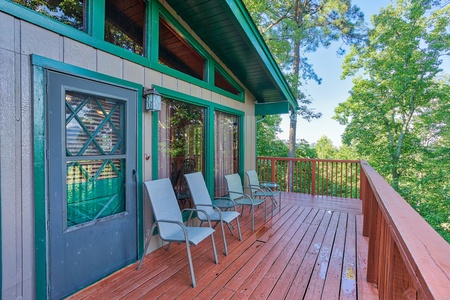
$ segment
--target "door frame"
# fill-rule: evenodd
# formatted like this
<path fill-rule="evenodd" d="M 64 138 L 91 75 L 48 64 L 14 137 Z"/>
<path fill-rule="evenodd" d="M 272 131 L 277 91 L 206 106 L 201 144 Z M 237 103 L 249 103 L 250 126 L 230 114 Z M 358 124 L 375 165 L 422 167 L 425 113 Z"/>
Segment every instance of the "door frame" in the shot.
<path fill-rule="evenodd" d="M 33 74 L 31 95 L 33 102 L 33 135 L 34 145 L 33 149 L 34 159 L 34 187 L 35 219 L 35 275 L 36 299 L 47 299 L 48 295 L 49 282 L 48 277 L 48 260 L 47 195 L 48 179 L 46 146 L 48 135 L 47 128 L 48 122 L 46 118 L 47 103 L 46 94 L 46 70 L 52 70 L 83 78 L 108 84 L 136 91 L 138 96 L 137 101 L 137 114 L 136 118 L 137 126 L 136 138 L 137 142 L 136 149 L 136 165 L 137 169 L 136 178 L 137 192 L 136 190 L 137 202 L 137 241 L 138 257 L 141 257 L 143 252 L 143 220 L 142 169 L 143 159 L 142 148 L 143 142 L 142 127 L 142 100 L 142 85 L 64 63 L 36 55 L 31 55 L 31 61 Z"/>

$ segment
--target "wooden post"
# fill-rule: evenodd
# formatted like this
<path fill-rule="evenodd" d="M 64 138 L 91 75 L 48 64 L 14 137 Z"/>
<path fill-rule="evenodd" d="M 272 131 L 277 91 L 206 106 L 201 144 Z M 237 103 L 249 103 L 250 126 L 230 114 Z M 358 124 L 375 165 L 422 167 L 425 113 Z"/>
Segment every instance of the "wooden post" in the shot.
<path fill-rule="evenodd" d="M 312 168 L 312 183 L 311 194 L 314 196 L 316 192 L 316 162 L 314 159 L 312 162 L 311 160 Z"/>

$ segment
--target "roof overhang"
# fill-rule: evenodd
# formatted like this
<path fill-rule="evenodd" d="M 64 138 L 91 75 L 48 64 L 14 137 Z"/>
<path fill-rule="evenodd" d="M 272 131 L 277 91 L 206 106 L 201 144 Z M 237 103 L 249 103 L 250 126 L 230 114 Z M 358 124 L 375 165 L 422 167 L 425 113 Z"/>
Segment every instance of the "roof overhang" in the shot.
<path fill-rule="evenodd" d="M 237 77 L 255 97 L 256 103 L 256 114 L 275 114 L 288 113 L 290 108 L 298 110 L 298 104 L 291 90 L 262 37 L 241 0 L 200 0 L 196 1 L 176 0 L 165 0 L 202 40 Z"/>

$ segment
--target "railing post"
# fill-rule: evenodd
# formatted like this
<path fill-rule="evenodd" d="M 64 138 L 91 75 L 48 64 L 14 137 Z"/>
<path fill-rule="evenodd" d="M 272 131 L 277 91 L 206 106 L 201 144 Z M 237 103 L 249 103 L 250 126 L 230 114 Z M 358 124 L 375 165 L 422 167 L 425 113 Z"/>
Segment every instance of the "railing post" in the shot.
<path fill-rule="evenodd" d="M 271 180 L 269 181 L 274 182 L 276 182 L 275 176 L 276 172 L 276 160 L 272 158 L 271 159 Z"/>
<path fill-rule="evenodd" d="M 311 161 L 312 167 L 312 181 L 311 194 L 314 196 L 316 192 L 316 161 L 314 160 Z"/>

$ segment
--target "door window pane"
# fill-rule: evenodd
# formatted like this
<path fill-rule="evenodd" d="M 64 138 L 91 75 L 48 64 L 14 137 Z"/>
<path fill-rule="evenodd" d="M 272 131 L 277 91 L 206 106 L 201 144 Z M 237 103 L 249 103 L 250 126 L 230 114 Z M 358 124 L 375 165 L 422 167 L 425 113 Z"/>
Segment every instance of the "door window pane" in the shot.
<path fill-rule="evenodd" d="M 220 197 L 226 195 L 227 191 L 224 176 L 228 174 L 239 173 L 239 119 L 237 116 L 217 111 L 215 113 L 215 186 L 214 197 Z"/>
<path fill-rule="evenodd" d="M 204 140 L 205 125 L 204 116 L 204 108 L 179 101 L 168 99 L 164 99 L 162 105 L 162 109 L 159 115 L 159 124 L 158 128 L 159 132 L 159 141 L 158 147 L 159 151 L 158 174 L 159 178 L 170 178 L 181 207 L 189 206 L 189 197 L 187 185 L 183 174 L 199 171 L 204 172 L 204 152 L 205 147 Z"/>
<path fill-rule="evenodd" d="M 125 211 L 125 161 L 124 157 L 125 151 L 124 119 L 125 109 L 125 103 L 121 101 L 78 92 L 66 91 L 65 106 L 65 121 L 66 183 L 67 200 L 66 207 L 66 221 L 68 227 L 92 221 Z M 85 159 L 88 155 L 90 159 Z"/>
<path fill-rule="evenodd" d="M 84 31 L 85 29 L 85 1 L 76 0 L 70 1 L 47 0 L 41 1 L 17 0 L 12 1 L 29 8 L 37 12 L 50 17 L 74 28 Z"/>
<path fill-rule="evenodd" d="M 130 0 L 126 1 L 112 0 L 105 0 L 105 40 L 113 44 L 140 55 L 144 55 L 144 36 L 145 14 L 145 3 L 141 0 Z"/>

